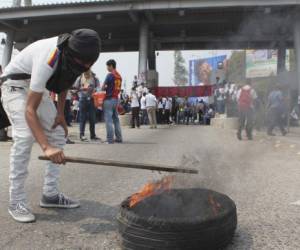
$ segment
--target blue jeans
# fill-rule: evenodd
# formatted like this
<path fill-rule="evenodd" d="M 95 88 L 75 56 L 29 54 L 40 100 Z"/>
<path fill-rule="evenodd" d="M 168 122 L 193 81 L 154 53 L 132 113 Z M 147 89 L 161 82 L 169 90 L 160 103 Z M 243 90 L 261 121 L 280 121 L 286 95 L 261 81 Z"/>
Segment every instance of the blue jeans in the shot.
<path fill-rule="evenodd" d="M 96 113 L 96 109 L 94 105 L 93 100 L 81 99 L 79 102 L 79 111 L 80 131 L 80 136 L 84 136 L 85 132 L 85 127 L 87 119 L 88 118 L 89 119 L 90 133 L 90 137 L 93 138 L 96 136 L 95 131 Z"/>
<path fill-rule="evenodd" d="M 122 134 L 117 109 L 118 100 L 116 99 L 106 99 L 103 104 L 105 123 L 106 123 L 107 139 L 108 143 L 113 143 L 114 139 L 114 133 L 116 137 L 116 141 L 121 142 L 122 142 Z M 114 124 L 114 129 L 113 127 Z"/>

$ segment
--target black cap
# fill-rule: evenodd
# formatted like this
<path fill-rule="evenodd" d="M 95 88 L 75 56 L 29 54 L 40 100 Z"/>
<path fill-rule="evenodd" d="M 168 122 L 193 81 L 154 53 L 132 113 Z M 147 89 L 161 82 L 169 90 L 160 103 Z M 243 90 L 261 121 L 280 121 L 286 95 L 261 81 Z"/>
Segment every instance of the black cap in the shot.
<path fill-rule="evenodd" d="M 101 40 L 97 32 L 93 30 L 89 29 L 77 29 L 72 32 L 68 40 L 68 47 L 72 54 L 73 55 L 77 57 L 81 60 L 85 62 L 94 62 L 98 59 L 100 51 L 101 41 Z"/>

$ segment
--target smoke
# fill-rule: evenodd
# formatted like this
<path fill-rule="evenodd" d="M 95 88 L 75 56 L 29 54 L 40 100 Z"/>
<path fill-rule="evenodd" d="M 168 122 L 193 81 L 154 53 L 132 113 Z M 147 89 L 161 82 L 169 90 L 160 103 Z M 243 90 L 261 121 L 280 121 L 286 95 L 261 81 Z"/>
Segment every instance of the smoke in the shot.
<path fill-rule="evenodd" d="M 286 118 L 292 112 L 293 108 L 297 106 L 299 89 L 299 84 L 295 70 L 296 66 L 295 53 L 293 49 L 294 39 L 294 26 L 295 20 L 294 13 L 291 8 L 287 11 L 280 8 L 261 7 L 249 12 L 248 14 L 243 13 L 246 17 L 242 19 L 237 29 L 227 33 L 226 36 L 232 46 L 236 48 L 251 49 L 274 49 L 278 51 L 279 68 L 276 75 L 267 76 L 262 78 L 253 78 L 252 80 L 254 88 L 258 94 L 258 103 L 260 106 L 256 111 L 261 114 L 255 121 L 260 125 L 266 123 L 267 114 L 266 105 L 268 95 L 276 84 L 280 84 L 286 100 L 285 106 L 286 112 Z M 282 57 L 286 57 L 285 66 L 283 63 Z M 243 72 L 244 76 L 239 77 L 239 79 L 243 79 L 247 75 Z M 289 52 L 289 58 L 285 54 Z M 240 84 L 244 82 L 234 82 Z M 289 65 L 289 69 L 285 68 Z"/>
<path fill-rule="evenodd" d="M 197 175 L 187 175 L 177 174 L 174 181 L 173 188 L 185 189 L 186 188 L 201 188 L 212 189 L 221 192 L 226 192 L 230 190 L 232 185 L 234 176 L 237 173 L 233 173 L 233 169 L 230 163 L 222 157 L 223 153 L 222 151 L 209 150 L 205 150 L 204 154 L 199 155 L 195 154 L 191 155 L 184 155 L 181 164 L 184 167 L 197 169 L 200 173 Z"/>

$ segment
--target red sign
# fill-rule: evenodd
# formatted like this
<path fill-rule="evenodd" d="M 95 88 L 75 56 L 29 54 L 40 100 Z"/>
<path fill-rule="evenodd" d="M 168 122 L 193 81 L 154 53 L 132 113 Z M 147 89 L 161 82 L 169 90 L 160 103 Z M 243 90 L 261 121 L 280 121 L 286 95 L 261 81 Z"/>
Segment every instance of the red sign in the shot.
<path fill-rule="evenodd" d="M 182 87 L 157 87 L 155 90 L 155 95 L 158 97 L 163 96 L 174 97 L 172 96 L 183 97 L 200 97 L 211 96 L 213 92 L 213 86 L 184 86 Z"/>

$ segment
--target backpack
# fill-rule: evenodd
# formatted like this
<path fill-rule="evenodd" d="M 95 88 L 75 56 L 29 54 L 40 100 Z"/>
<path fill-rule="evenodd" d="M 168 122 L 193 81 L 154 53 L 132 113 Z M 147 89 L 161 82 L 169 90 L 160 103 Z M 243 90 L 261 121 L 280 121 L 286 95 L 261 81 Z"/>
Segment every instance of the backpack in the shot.
<path fill-rule="evenodd" d="M 240 98 L 239 96 L 238 102 L 238 106 L 240 110 L 247 110 L 251 108 L 253 101 L 251 94 L 251 90 L 252 90 L 251 88 L 247 89 L 242 88 L 241 91 Z"/>

